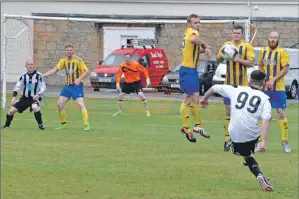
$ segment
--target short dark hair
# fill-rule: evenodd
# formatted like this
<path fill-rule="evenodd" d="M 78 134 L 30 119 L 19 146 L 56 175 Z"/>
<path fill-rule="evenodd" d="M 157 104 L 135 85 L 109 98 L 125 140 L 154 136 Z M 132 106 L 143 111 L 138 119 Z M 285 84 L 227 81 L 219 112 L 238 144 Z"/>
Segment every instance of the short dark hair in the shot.
<path fill-rule="evenodd" d="M 242 33 L 244 33 L 244 28 L 240 25 L 234 25 L 233 28 L 233 30 L 241 30 Z"/>
<path fill-rule="evenodd" d="M 199 18 L 199 15 L 195 14 L 192 14 L 188 16 L 187 21 L 189 23 L 191 23 L 191 19 L 194 18 Z"/>
<path fill-rule="evenodd" d="M 259 70 L 255 70 L 251 72 L 250 76 L 250 80 L 251 82 L 259 85 L 263 85 L 265 81 L 266 75 L 265 73 Z"/>
<path fill-rule="evenodd" d="M 65 46 L 65 50 L 67 48 L 73 48 L 75 47 L 71 44 L 69 44 Z"/>
<path fill-rule="evenodd" d="M 130 53 L 125 53 L 124 56 L 129 55 L 130 55 L 131 58 L 132 56 L 132 54 Z"/>

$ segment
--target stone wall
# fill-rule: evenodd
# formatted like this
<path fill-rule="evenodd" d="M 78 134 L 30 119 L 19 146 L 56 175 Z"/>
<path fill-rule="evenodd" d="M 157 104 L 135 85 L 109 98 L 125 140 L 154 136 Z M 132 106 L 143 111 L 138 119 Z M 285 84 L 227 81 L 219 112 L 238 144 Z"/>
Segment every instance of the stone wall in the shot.
<path fill-rule="evenodd" d="M 50 20 L 35 20 L 34 29 L 34 56 L 36 64 L 41 72 L 44 72 L 56 66 L 59 60 L 64 57 L 65 52 L 64 49 L 67 44 L 73 44 L 74 46 L 75 53 L 84 60 L 86 64 L 89 68 L 94 66 L 98 63 L 99 59 L 99 55 L 101 54 L 102 50 L 100 46 L 101 40 L 102 39 L 101 35 L 93 23 L 85 22 L 54 21 Z M 47 79 L 47 83 L 50 85 L 63 85 L 65 78 L 65 74 L 63 70 L 56 75 Z M 89 81 L 84 81 L 89 85 Z"/>
<path fill-rule="evenodd" d="M 267 45 L 268 37 L 269 33 L 274 30 L 280 33 L 280 46 L 286 48 L 291 46 L 299 42 L 299 22 L 286 22 L 264 21 L 259 22 L 253 22 L 257 28 L 257 33 L 255 38 L 253 42 L 254 47 L 262 47 Z M 167 56 L 169 60 L 169 66 L 172 67 L 176 66 L 181 60 L 181 54 L 179 46 L 182 38 L 182 34 L 186 26 L 185 24 L 166 24 L 162 26 L 159 41 L 160 39 L 160 47 L 165 49 Z M 201 24 L 200 31 L 200 35 L 211 47 L 214 58 L 218 51 L 218 50 L 223 43 L 231 39 L 231 34 L 232 24 Z"/>
<path fill-rule="evenodd" d="M 62 58 L 64 54 L 64 46 L 69 43 L 74 44 L 76 54 L 84 59 L 88 67 L 92 70 L 98 63 L 98 61 L 103 59 L 103 26 L 115 26 L 136 27 L 136 24 L 95 24 L 91 22 L 72 22 L 62 21 L 40 20 L 36 20 L 34 26 L 34 52 L 36 63 L 42 72 L 55 67 L 60 58 Z M 185 24 L 162 24 L 158 25 L 146 24 L 141 24 L 138 26 L 143 26 L 156 27 L 156 36 L 159 40 L 158 48 L 159 46 L 165 50 L 169 61 L 169 67 L 172 68 L 181 62 L 181 56 L 180 45 L 183 33 L 186 26 Z M 275 30 L 281 34 L 281 38 L 280 45 L 283 47 L 288 47 L 299 42 L 298 32 L 299 22 L 258 21 L 253 23 L 257 26 L 258 31 L 253 44 L 258 47 L 267 45 L 267 38 L 270 31 Z M 210 44 L 214 57 L 222 44 L 231 39 L 231 34 L 232 24 L 201 24 L 200 33 L 201 37 Z M 64 75 L 62 72 L 61 75 L 55 75 L 54 77 L 48 78 L 48 84 L 53 85 L 62 85 L 64 80 Z M 89 80 L 86 78 L 85 85 L 89 86 Z"/>

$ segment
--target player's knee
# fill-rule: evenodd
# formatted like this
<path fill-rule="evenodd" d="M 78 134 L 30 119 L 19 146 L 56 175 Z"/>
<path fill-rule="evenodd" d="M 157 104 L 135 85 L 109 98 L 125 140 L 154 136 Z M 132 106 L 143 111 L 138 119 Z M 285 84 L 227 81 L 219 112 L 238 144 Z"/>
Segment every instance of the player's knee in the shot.
<path fill-rule="evenodd" d="M 123 101 L 125 97 L 125 94 L 120 94 L 118 98 L 118 100 L 119 100 Z"/>
<path fill-rule="evenodd" d="M 59 111 L 63 110 L 64 106 L 64 103 L 58 101 L 57 103 L 57 107 Z"/>
<path fill-rule="evenodd" d="M 246 163 L 249 167 L 257 166 L 258 164 L 254 158 L 255 157 L 250 156 L 248 157 L 246 157 L 244 158 Z"/>
<path fill-rule="evenodd" d="M 192 103 L 195 104 L 199 104 L 199 94 L 193 94 L 192 99 Z"/>
<path fill-rule="evenodd" d="M 191 105 L 191 96 L 185 96 L 183 100 L 183 103 L 189 105 Z"/>
<path fill-rule="evenodd" d="M 33 112 L 38 112 L 39 110 L 39 108 L 38 104 L 32 104 L 32 108 Z"/>
<path fill-rule="evenodd" d="M 145 96 L 143 94 L 139 94 L 140 101 L 141 100 L 145 100 Z"/>
<path fill-rule="evenodd" d="M 283 109 L 277 109 L 278 117 L 280 119 L 284 119 L 286 117 L 285 112 Z"/>
<path fill-rule="evenodd" d="M 10 108 L 7 114 L 11 116 L 15 114 L 17 111 L 18 110 L 14 107 Z"/>

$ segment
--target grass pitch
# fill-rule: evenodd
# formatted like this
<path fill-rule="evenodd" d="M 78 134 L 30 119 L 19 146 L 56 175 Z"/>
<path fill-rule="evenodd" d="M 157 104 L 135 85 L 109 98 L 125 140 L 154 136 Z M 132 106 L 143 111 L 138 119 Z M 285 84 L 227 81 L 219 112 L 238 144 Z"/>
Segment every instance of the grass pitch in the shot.
<path fill-rule="evenodd" d="M 242 158 L 234 155 L 230 152 L 223 152 L 223 124 L 224 108 L 222 104 L 210 104 L 209 108 L 201 110 L 204 125 L 212 137 L 208 139 L 197 136 L 198 143 L 189 143 L 180 132 L 181 123 L 179 115 L 179 102 L 164 101 L 160 102 L 148 101 L 153 116 L 148 118 L 144 114 L 142 103 L 138 101 L 126 101 L 124 115 L 115 117 L 110 117 L 116 110 L 116 99 L 86 99 L 92 131 L 83 132 L 82 116 L 74 102 L 70 102 L 66 107 L 69 124 L 69 130 L 58 131 L 53 129 L 59 125 L 58 116 L 55 105 L 56 98 L 47 98 L 47 105 L 43 107 L 42 113 L 46 130 L 42 132 L 38 129 L 33 115 L 27 111 L 21 115 L 17 113 L 10 129 L 5 129 L 1 133 L 2 198 L 9 199 L 99 199 L 198 199 L 294 199 L 298 197 L 298 105 L 289 105 L 288 109 L 289 131 L 289 137 L 292 153 L 288 154 L 283 152 L 280 142 L 281 137 L 278 121 L 273 121 L 268 139 L 267 152 L 255 154 L 263 173 L 268 177 L 275 187 L 275 191 L 271 193 L 264 193 L 254 177 L 242 163 Z M 1 114 L 3 123 L 7 111 L 3 110 Z M 273 115 L 277 119 L 275 111 Z"/>

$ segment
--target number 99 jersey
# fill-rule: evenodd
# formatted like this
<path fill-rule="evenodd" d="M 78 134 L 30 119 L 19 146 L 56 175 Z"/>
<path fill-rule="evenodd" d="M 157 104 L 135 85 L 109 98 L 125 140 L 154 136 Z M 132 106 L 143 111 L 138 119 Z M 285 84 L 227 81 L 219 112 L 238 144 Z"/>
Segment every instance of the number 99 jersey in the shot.
<path fill-rule="evenodd" d="M 235 142 L 246 142 L 251 141 L 258 138 L 261 130 L 259 124 L 258 124 L 260 120 L 266 120 L 270 121 L 272 116 L 272 108 L 268 96 L 261 91 L 255 88 L 247 86 L 241 86 L 235 87 L 228 85 L 214 85 L 212 88 L 213 92 L 217 93 L 225 97 L 230 98 L 231 102 L 231 117 L 229 126 L 228 130 L 232 141 Z"/>

